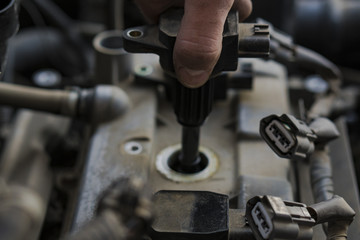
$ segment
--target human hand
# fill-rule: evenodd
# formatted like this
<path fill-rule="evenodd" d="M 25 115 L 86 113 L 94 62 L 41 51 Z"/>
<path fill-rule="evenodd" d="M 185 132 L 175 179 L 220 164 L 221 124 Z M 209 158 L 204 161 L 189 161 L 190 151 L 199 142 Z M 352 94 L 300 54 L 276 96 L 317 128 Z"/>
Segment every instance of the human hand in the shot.
<path fill-rule="evenodd" d="M 207 81 L 211 73 L 219 58 L 222 47 L 222 39 L 223 27 L 228 13 L 232 7 L 239 11 L 240 20 L 245 19 L 251 13 L 252 7 L 251 0 L 135 0 L 144 15 L 152 22 L 156 22 L 160 14 L 171 7 L 184 6 L 184 15 L 174 48 L 173 59 L 176 73 L 179 80 L 182 84 L 188 87 L 195 88 L 199 87 Z"/>

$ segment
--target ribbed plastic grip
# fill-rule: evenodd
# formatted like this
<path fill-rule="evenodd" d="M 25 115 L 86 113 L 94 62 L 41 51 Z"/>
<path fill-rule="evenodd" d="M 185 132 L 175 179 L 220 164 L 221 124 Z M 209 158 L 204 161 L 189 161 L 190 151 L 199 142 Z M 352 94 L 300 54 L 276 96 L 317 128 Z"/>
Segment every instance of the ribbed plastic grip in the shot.
<path fill-rule="evenodd" d="M 214 79 L 209 79 L 206 84 L 198 88 L 188 88 L 182 85 L 180 82 L 176 81 L 175 85 L 177 85 L 174 89 L 174 102 L 173 100 L 175 114 L 176 114 L 178 122 L 184 126 L 191 127 L 197 127 L 202 125 L 211 111 L 214 98 Z"/>

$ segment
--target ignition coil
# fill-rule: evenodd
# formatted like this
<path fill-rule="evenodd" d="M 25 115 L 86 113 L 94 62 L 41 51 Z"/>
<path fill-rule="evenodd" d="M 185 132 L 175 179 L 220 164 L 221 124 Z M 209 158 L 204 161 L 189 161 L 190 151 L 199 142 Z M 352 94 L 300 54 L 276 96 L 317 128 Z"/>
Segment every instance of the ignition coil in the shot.
<path fill-rule="evenodd" d="M 181 167 L 181 171 L 191 173 L 191 170 L 200 162 L 199 151 L 200 127 L 204 122 L 211 111 L 214 97 L 214 77 L 223 71 L 236 71 L 238 63 L 238 57 L 266 57 L 269 55 L 270 43 L 268 25 L 264 24 L 239 24 L 238 12 L 230 11 L 225 22 L 223 34 L 222 49 L 219 60 L 215 66 L 209 80 L 201 87 L 192 89 L 184 86 L 177 81 L 174 68 L 173 59 L 173 52 L 175 41 L 181 25 L 181 21 L 184 14 L 184 9 L 170 9 L 160 17 L 159 25 L 142 26 L 125 30 L 123 34 L 124 42 L 124 49 L 129 52 L 136 53 L 154 53 L 160 55 L 160 64 L 164 71 L 168 74 L 169 78 L 174 79 L 172 86 L 172 96 L 173 105 L 178 122 L 183 126 L 182 137 L 182 149 L 178 159 Z"/>

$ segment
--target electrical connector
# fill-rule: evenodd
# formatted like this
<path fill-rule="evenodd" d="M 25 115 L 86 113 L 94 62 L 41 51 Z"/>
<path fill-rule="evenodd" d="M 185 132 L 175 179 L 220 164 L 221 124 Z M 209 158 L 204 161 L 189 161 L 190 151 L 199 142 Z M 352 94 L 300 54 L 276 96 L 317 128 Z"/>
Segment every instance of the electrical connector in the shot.
<path fill-rule="evenodd" d="M 322 146 L 326 144 L 330 141 L 338 137 L 339 133 L 334 123 L 330 120 L 326 118 L 317 118 L 312 121 L 308 125 L 304 122 L 295 118 L 294 116 L 286 114 L 279 116 L 275 115 L 271 115 L 262 119 L 260 123 L 260 133 L 262 137 L 277 155 L 284 158 L 294 159 L 295 160 L 308 158 L 314 151 L 316 146 Z"/>
<path fill-rule="evenodd" d="M 268 214 L 266 214 L 266 210 L 262 203 L 260 202 L 258 202 L 251 211 L 251 216 L 260 234 L 264 239 L 268 239 L 273 230 L 273 225 L 270 218 Z"/>
<path fill-rule="evenodd" d="M 313 233 L 312 227 L 315 225 L 315 221 L 310 214 L 305 204 L 295 202 L 283 201 L 281 198 L 272 196 L 258 196 L 251 199 L 247 202 L 246 217 L 256 239 L 257 240 L 289 239 L 311 240 Z"/>
<path fill-rule="evenodd" d="M 288 125 L 284 124 L 277 120 L 274 120 L 270 122 L 270 124 L 265 128 L 265 132 L 270 139 L 271 140 L 275 143 L 275 145 L 280 151 L 284 153 L 288 152 L 291 148 L 295 146 L 295 140 L 293 136 L 289 133 L 289 130 Z"/>
<path fill-rule="evenodd" d="M 314 204 L 310 206 L 301 203 L 285 201 L 278 197 L 272 196 L 257 196 L 247 201 L 246 212 L 246 218 L 256 240 L 286 240 L 290 239 L 295 240 L 311 240 L 313 236 L 313 227 L 318 224 L 328 223 L 327 234 L 328 239 L 346 239 L 348 228 L 355 216 L 355 212 L 343 198 L 335 195 L 332 199 Z"/>
<path fill-rule="evenodd" d="M 314 142 L 317 138 L 314 132 L 303 122 L 288 114 L 284 114 L 280 116 L 275 115 L 271 115 L 261 120 L 260 125 L 260 133 L 262 137 L 272 149 L 275 153 L 281 157 L 293 159 L 303 159 L 308 157 L 314 150 Z"/>

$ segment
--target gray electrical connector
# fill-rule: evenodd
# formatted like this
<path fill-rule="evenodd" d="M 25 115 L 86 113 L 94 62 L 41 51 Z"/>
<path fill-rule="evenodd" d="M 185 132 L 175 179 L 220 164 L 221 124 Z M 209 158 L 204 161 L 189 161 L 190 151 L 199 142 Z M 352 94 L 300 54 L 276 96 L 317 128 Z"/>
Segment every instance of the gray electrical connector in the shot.
<path fill-rule="evenodd" d="M 311 240 L 313 233 L 312 227 L 315 225 L 315 221 L 310 214 L 305 204 L 295 202 L 283 201 L 281 198 L 272 196 L 258 196 L 248 200 L 246 211 L 246 217 L 256 239 L 257 240 L 289 239 Z"/>
<path fill-rule="evenodd" d="M 272 149 L 275 153 L 281 157 L 293 159 L 304 159 L 308 157 L 314 150 L 314 142 L 317 137 L 311 129 L 303 122 L 288 114 L 284 114 L 280 116 L 275 115 L 271 115 L 267 117 L 262 119 L 260 123 L 260 133 L 262 137 Z"/>
<path fill-rule="evenodd" d="M 349 226 L 353 220 L 355 215 L 354 211 L 343 198 L 335 195 L 332 199 L 309 206 L 301 203 L 285 201 L 278 197 L 272 196 L 256 196 L 252 198 L 247 202 L 246 211 L 246 218 L 256 240 L 311 240 L 313 236 L 313 227 L 318 224 L 327 223 L 329 227 L 327 233 L 328 239 L 347 239 L 347 231 Z"/>
<path fill-rule="evenodd" d="M 254 222 L 261 236 L 265 239 L 269 239 L 269 235 L 270 237 L 272 230 L 273 232 L 273 225 L 270 218 L 268 214 L 266 214 L 266 210 L 262 203 L 260 202 L 259 201 L 251 211 L 251 215 Z"/>
<path fill-rule="evenodd" d="M 271 115 L 262 119 L 260 123 L 260 133 L 262 137 L 277 155 L 284 158 L 295 159 L 306 159 L 315 151 L 315 145 L 317 146 L 325 144 L 339 136 L 339 133 L 334 123 L 326 118 L 316 118 L 309 124 L 297 119 L 293 115 L 284 114 L 280 116 Z"/>
<path fill-rule="evenodd" d="M 274 120 L 270 122 L 270 124 L 265 128 L 265 132 L 274 143 L 279 150 L 283 153 L 286 154 L 295 144 L 295 140 L 293 136 L 289 133 L 289 129 L 290 130 L 288 125 L 277 120 Z"/>

